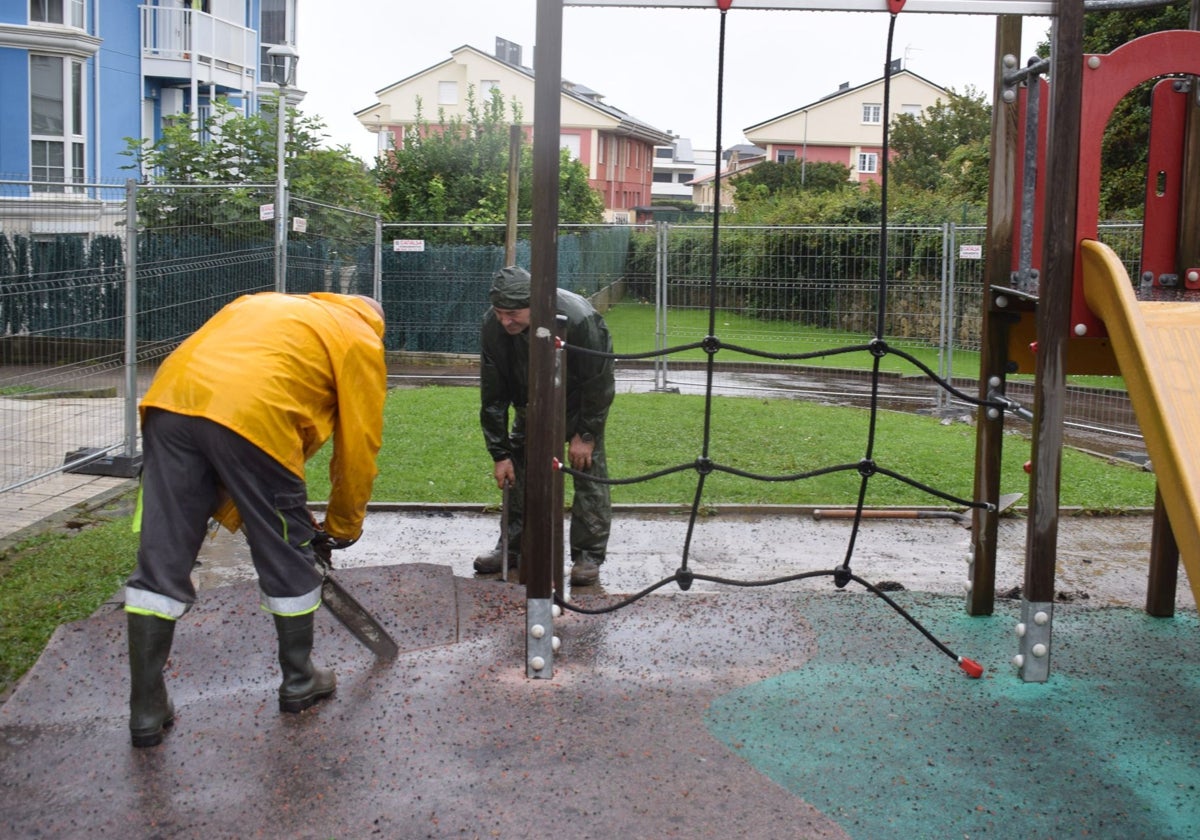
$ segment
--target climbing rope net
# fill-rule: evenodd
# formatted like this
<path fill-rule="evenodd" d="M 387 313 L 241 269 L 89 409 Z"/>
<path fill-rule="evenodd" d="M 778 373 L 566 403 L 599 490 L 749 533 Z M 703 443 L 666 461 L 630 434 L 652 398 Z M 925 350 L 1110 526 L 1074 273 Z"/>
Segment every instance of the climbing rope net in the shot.
<path fill-rule="evenodd" d="M 870 481 L 877 476 L 887 476 L 956 505 L 995 512 L 996 505 L 958 497 L 888 468 L 876 458 L 881 362 L 888 355 L 904 358 L 950 394 L 968 404 L 1002 411 L 1014 409 L 1008 401 L 982 400 L 959 390 L 915 357 L 888 344 L 884 334 L 888 294 L 888 174 L 891 71 L 895 23 L 904 1 L 889 1 L 890 16 L 887 35 L 882 111 L 880 259 L 873 338 L 862 343 L 797 354 L 775 353 L 725 342 L 716 334 L 722 172 L 716 172 L 708 303 L 708 334 L 700 341 L 639 354 L 606 353 L 560 341 L 558 345 L 569 353 L 596 355 L 619 360 L 643 359 L 701 349 L 706 353 L 703 428 L 700 451 L 695 460 L 635 477 L 600 479 L 555 460 L 555 468 L 577 481 L 595 481 L 612 485 L 633 484 L 692 469 L 698 475 L 679 567 L 675 573 L 614 604 L 598 608 L 584 608 L 555 595 L 555 603 L 562 609 L 585 614 L 599 614 L 622 609 L 672 582 L 686 592 L 696 580 L 737 587 L 766 587 L 815 577 L 831 577 L 839 590 L 854 581 L 889 605 L 972 678 L 981 676 L 983 668 L 976 662 L 955 653 L 877 585 L 852 572 L 852 563 Z M 867 353 L 872 358 L 867 433 L 863 455 L 857 462 L 832 465 L 806 472 L 780 475 L 768 475 L 745 471 L 714 459 L 711 452 L 713 390 L 716 361 L 721 350 L 777 361 L 792 362 L 844 354 Z M 833 473 L 856 472 L 860 479 L 851 531 L 841 563 L 833 568 L 807 571 L 763 580 L 743 580 L 697 573 L 689 567 L 690 548 L 708 477 L 715 471 L 758 481 L 786 482 L 799 481 Z M 733 0 L 717 0 L 720 16 L 717 64 L 716 129 L 716 161 L 723 159 L 721 146 L 726 32 L 726 14 Z"/>

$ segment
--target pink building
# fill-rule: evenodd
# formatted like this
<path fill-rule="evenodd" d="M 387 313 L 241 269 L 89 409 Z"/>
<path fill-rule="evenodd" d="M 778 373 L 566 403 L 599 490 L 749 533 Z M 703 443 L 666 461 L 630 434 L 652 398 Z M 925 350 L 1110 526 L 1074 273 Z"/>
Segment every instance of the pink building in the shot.
<path fill-rule="evenodd" d="M 467 45 L 454 49 L 449 59 L 378 90 L 376 103 L 355 113 L 364 128 L 378 135 L 380 152 L 391 149 L 417 121 L 418 100 L 424 121 L 435 122 L 439 111 L 448 117 L 465 116 L 469 94 L 473 92 L 476 102 L 484 100 L 497 88 L 507 103 L 518 102 L 526 137 L 531 139 L 534 114 L 534 71 L 521 64 L 521 47 L 498 37 L 494 56 Z M 582 85 L 563 79 L 560 128 L 561 145 L 588 168 L 590 185 L 602 195 L 607 222 L 633 223 L 635 207 L 651 204 L 654 146 L 671 142 L 671 136 L 604 102 L 601 94 Z"/>

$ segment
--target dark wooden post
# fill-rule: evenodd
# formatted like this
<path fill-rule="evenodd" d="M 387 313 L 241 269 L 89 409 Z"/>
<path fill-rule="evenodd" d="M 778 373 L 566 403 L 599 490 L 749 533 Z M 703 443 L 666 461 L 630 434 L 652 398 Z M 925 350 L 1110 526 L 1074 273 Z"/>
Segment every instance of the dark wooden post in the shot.
<path fill-rule="evenodd" d="M 515 265 L 515 260 L 519 206 L 519 181 L 522 135 L 522 126 L 515 124 L 510 127 L 508 179 L 505 249 L 505 265 Z"/>
<path fill-rule="evenodd" d="M 1005 15 L 997 17 L 995 47 L 996 66 L 993 96 L 990 184 L 983 299 L 982 348 L 978 397 L 986 400 L 994 379 L 1002 383 L 1007 372 L 1008 313 L 995 307 L 991 290 L 993 286 L 1008 287 L 1011 281 L 1016 158 L 1017 102 L 1004 102 L 1003 57 L 1013 55 L 1020 64 L 1022 21 L 1020 16 Z M 991 615 L 994 608 L 998 516 L 976 509 L 973 513 L 972 542 L 966 608 L 969 615 Z M 995 502 L 999 497 L 1003 439 L 1003 417 L 990 417 L 986 409 L 980 408 L 977 415 L 977 435 L 974 484 L 974 499 Z"/>
<path fill-rule="evenodd" d="M 1044 267 L 1037 309 L 1037 353 L 1029 509 L 1019 658 L 1021 678 L 1028 682 L 1044 682 L 1049 678 L 1065 398 L 1066 348 L 1074 277 L 1079 153 L 1081 127 L 1083 0 L 1059 0 L 1052 28 L 1051 99 L 1048 126 L 1046 194 L 1044 213 Z"/>
<path fill-rule="evenodd" d="M 562 518 L 562 510 L 554 508 L 554 482 L 562 476 L 553 467 L 553 460 L 562 456 L 562 434 L 555 434 L 563 413 L 555 398 L 554 374 L 557 271 L 557 238 L 561 86 L 562 0 L 538 0 L 535 54 L 535 86 L 533 143 L 530 354 L 526 457 L 526 493 L 521 565 L 526 577 L 527 615 L 526 676 L 546 679 L 553 678 L 552 637 L 552 570 L 555 554 L 555 517 Z"/>
<path fill-rule="evenodd" d="M 1186 121 L 1186 132 L 1184 148 L 1180 235 L 1178 246 L 1178 266 L 1181 272 L 1194 268 L 1200 269 L 1200 78 L 1192 77 Z M 1200 30 L 1200 0 L 1192 0 L 1188 27 L 1193 30 Z"/>
<path fill-rule="evenodd" d="M 1182 174 L 1179 234 L 1176 258 L 1176 272 L 1182 278 L 1192 271 L 1200 271 L 1200 78 L 1191 77 L 1186 115 Z M 1157 617 L 1170 617 L 1174 615 L 1178 576 L 1179 553 L 1178 546 L 1162 501 L 1160 487 L 1156 491 L 1145 609 L 1148 614 Z M 1200 30 L 1200 0 L 1192 0 L 1189 21 L 1189 30 Z"/>

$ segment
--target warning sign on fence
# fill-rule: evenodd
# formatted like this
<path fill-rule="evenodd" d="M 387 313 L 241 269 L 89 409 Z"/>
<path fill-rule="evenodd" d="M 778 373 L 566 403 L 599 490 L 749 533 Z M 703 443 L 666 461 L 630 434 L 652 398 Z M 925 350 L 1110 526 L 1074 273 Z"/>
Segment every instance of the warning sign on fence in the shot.
<path fill-rule="evenodd" d="M 397 239 L 393 241 L 393 250 L 396 252 L 423 252 L 425 248 L 424 240 L 416 239 Z"/>
<path fill-rule="evenodd" d="M 959 259 L 969 259 L 978 260 L 982 258 L 982 245 L 963 244 L 959 246 Z"/>

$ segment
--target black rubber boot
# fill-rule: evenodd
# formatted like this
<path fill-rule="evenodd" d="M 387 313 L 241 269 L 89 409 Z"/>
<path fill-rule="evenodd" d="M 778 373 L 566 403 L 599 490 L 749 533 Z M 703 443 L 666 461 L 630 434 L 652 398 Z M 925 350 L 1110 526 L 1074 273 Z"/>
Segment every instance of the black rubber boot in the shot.
<path fill-rule="evenodd" d="M 274 615 L 279 644 L 279 657 L 283 678 L 279 693 L 280 712 L 293 713 L 301 712 L 334 693 L 336 686 L 336 676 L 332 670 L 316 668 L 311 661 L 311 652 L 313 644 L 314 613 L 292 616 Z"/>
<path fill-rule="evenodd" d="M 167 692 L 163 672 L 171 648 L 176 622 L 150 615 L 127 613 L 128 644 L 131 678 L 130 705 L 130 726 L 132 745 L 139 748 L 156 746 L 162 742 L 164 730 L 174 723 L 174 709 Z"/>
<path fill-rule="evenodd" d="M 493 574 L 500 573 L 503 569 L 503 549 L 498 547 L 490 551 L 477 556 L 474 561 L 473 567 L 477 574 Z M 519 553 L 509 552 L 508 567 L 510 571 L 519 568 L 520 560 Z"/>

